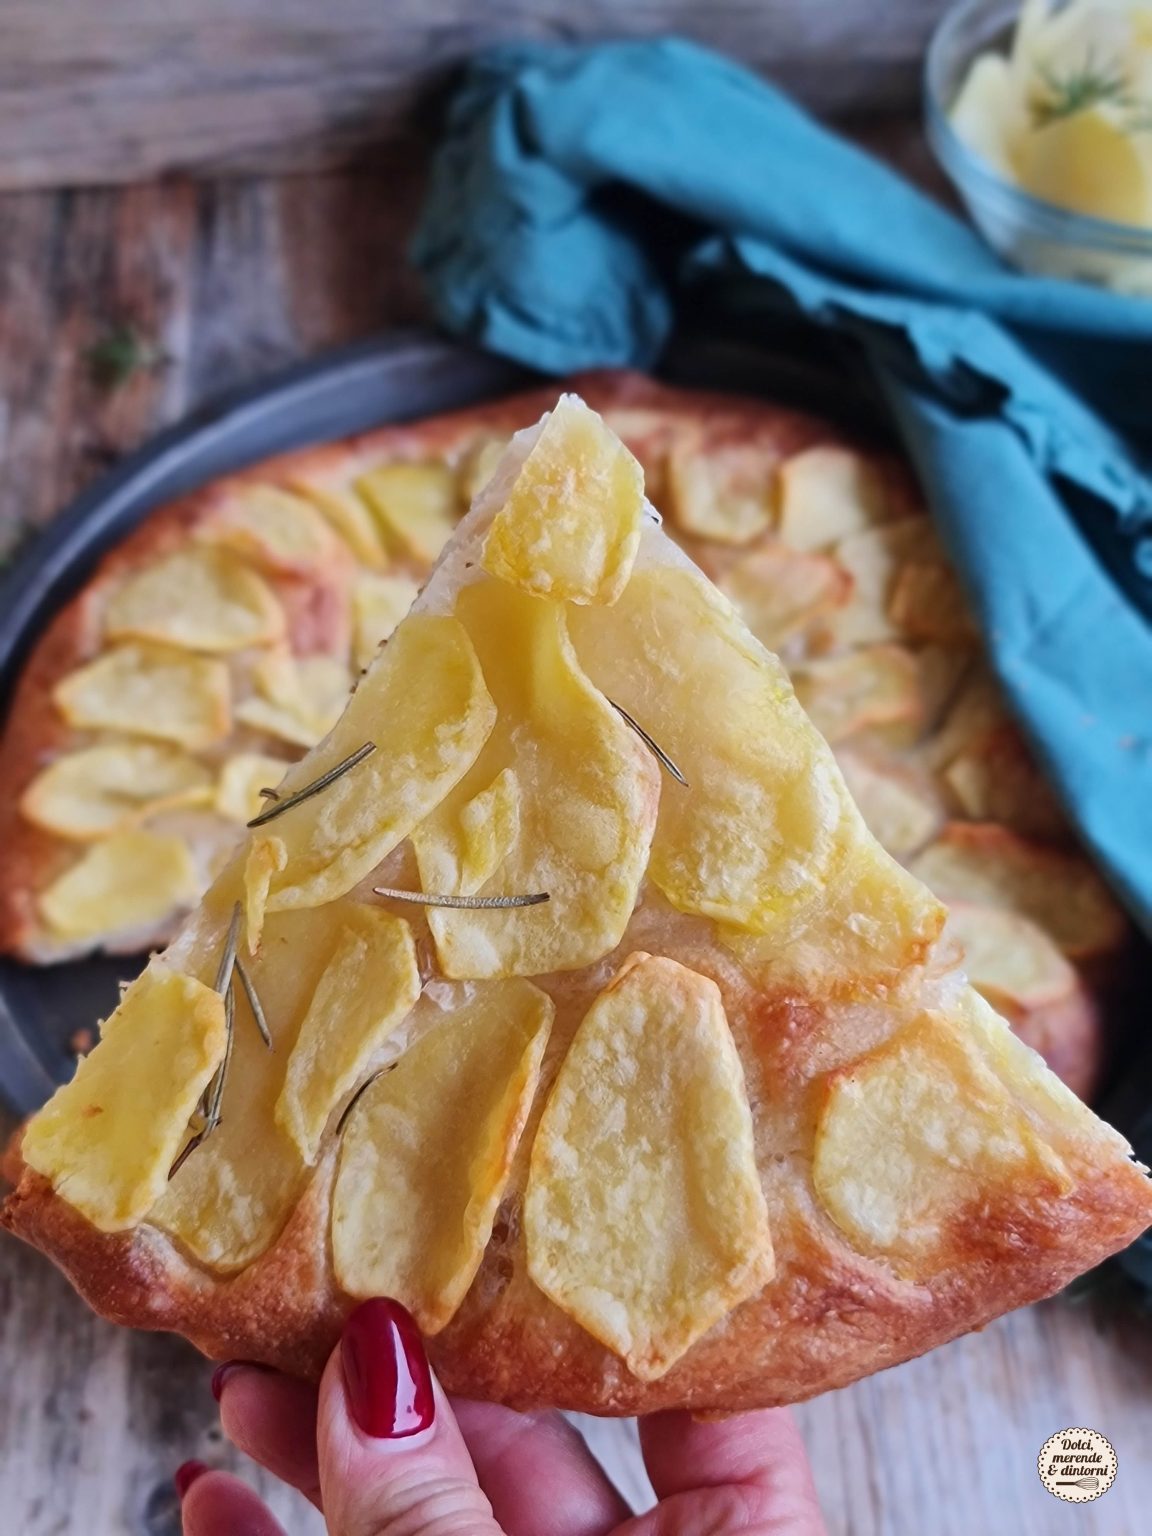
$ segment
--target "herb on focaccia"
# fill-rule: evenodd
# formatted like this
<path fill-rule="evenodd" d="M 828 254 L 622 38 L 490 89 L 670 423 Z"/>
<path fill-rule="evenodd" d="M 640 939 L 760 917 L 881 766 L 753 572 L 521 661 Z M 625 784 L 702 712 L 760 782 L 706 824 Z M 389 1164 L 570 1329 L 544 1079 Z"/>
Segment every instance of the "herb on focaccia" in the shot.
<path fill-rule="evenodd" d="M 349 770 L 356 766 L 376 750 L 375 742 L 365 742 L 359 749 L 302 789 L 280 800 L 273 791 L 260 791 L 269 795 L 273 802 L 269 807 L 246 824 L 250 828 L 258 827 L 274 819 L 295 806 L 322 792 Z"/>

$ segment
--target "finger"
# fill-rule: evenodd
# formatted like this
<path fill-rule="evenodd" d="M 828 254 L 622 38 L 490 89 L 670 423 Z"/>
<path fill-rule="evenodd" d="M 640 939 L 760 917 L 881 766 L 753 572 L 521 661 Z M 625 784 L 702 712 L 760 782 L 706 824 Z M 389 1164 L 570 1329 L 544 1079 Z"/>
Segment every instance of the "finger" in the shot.
<path fill-rule="evenodd" d="M 239 1362 L 231 1362 L 219 1368 L 213 1377 L 212 1389 L 220 1404 L 221 1423 L 227 1436 L 237 1448 L 320 1507 L 320 1490 L 316 1439 L 318 1392 L 315 1386 L 264 1368 Z"/>
<path fill-rule="evenodd" d="M 744 1529 L 743 1520 L 768 1536 L 823 1536 L 824 1526 L 806 1452 L 792 1416 L 786 1409 L 770 1409 L 713 1421 L 697 1421 L 685 1412 L 656 1414 L 640 1422 L 640 1440 L 645 1463 L 660 1504 L 654 1512 L 621 1528 L 631 1536 L 673 1536 L 705 1529 Z"/>
<path fill-rule="evenodd" d="M 497 1520 L 508 1536 L 606 1536 L 631 1512 L 572 1425 L 557 1413 L 522 1414 L 494 1404 L 455 1398 L 453 1408 L 481 1486 L 490 1501 Z"/>
<path fill-rule="evenodd" d="M 187 1468 L 182 1467 L 177 1475 L 177 1487 L 181 1494 L 182 1530 L 185 1536 L 262 1536 L 285 1536 L 283 1528 L 267 1509 L 256 1493 L 239 1479 L 227 1473 L 200 1468 L 190 1480 L 180 1481 Z"/>
<path fill-rule="evenodd" d="M 447 1400 L 434 1383 L 418 1331 L 409 1314 L 396 1302 L 379 1299 L 362 1303 L 347 1319 L 341 1341 L 328 1363 L 320 1389 L 318 1444 L 322 1500 L 331 1536 L 473 1536 L 501 1536 Z"/>

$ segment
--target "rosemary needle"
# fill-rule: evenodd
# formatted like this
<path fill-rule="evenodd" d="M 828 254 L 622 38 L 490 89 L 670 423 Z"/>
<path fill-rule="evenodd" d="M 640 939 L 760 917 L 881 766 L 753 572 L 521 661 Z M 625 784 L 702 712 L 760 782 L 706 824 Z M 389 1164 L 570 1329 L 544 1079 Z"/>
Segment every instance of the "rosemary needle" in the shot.
<path fill-rule="evenodd" d="M 336 1126 L 335 1135 L 339 1136 L 343 1131 L 354 1108 L 369 1088 L 384 1075 L 395 1067 L 397 1063 L 392 1062 L 376 1071 L 363 1082 L 355 1091 L 341 1113 Z"/>
<path fill-rule="evenodd" d="M 631 715 L 620 705 L 613 700 L 609 699 L 611 705 L 640 738 L 656 758 L 663 768 L 684 787 L 688 788 L 688 782 L 679 768 L 669 756 Z"/>
<path fill-rule="evenodd" d="M 366 742 L 355 752 L 302 789 L 282 799 L 278 799 L 247 823 L 248 828 L 256 828 L 274 819 L 295 806 L 321 792 L 376 750 L 375 742 Z"/>
<path fill-rule="evenodd" d="M 277 791 L 269 787 L 263 787 L 258 790 L 258 797 L 273 801 L 278 801 L 280 797 Z"/>
<path fill-rule="evenodd" d="M 522 895 L 500 896 L 471 896 L 429 893 L 386 887 L 373 887 L 374 894 L 397 900 L 429 906 L 470 909 L 501 909 L 529 907 L 550 901 L 550 893 L 545 892 Z"/>
<path fill-rule="evenodd" d="M 270 1051 L 274 1048 L 271 1034 L 263 1008 L 251 977 L 242 960 L 238 956 L 235 962 L 236 972 L 246 997 L 255 1022 L 264 1044 Z"/>

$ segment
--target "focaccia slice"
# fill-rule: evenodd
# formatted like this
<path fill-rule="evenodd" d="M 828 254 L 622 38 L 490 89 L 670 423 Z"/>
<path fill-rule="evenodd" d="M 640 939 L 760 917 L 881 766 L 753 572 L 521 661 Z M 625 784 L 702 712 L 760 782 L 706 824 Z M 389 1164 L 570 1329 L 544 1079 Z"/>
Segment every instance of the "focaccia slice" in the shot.
<path fill-rule="evenodd" d="M 415 606 L 359 685 L 340 722 L 282 784 L 161 965 L 197 998 L 207 1020 L 183 1095 L 167 1079 L 150 1093 L 146 1051 L 130 1104 L 111 1094 L 90 1115 L 86 1085 L 105 1083 L 129 1033 L 161 1027 L 147 976 L 127 990 L 117 1026 L 29 1129 L 23 1173 L 2 1221 L 50 1254 L 103 1313 L 184 1332 L 203 1348 L 316 1375 L 354 1299 L 381 1286 L 402 1291 L 430 1333 L 432 1357 L 448 1389 L 512 1403 L 627 1414 L 674 1406 L 720 1412 L 800 1399 L 900 1361 L 1055 1289 L 1137 1235 L 1152 1219 L 1152 1187 L 1122 1138 L 1081 1103 L 964 980 L 940 902 L 878 845 L 853 803 L 830 749 L 800 708 L 784 670 L 643 506 L 634 549 L 621 539 L 621 488 L 633 478 L 618 439 L 572 396 L 554 416 L 514 437 Z M 554 495 L 573 456 L 564 545 L 532 538 L 540 494 Z M 72 1202 L 93 1169 L 124 1200 Z"/>

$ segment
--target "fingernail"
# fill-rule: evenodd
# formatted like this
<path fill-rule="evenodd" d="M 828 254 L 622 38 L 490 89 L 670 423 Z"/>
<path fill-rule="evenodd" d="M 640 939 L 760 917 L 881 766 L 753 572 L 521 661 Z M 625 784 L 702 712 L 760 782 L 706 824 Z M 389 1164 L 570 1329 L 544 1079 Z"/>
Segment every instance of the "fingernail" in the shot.
<path fill-rule="evenodd" d="M 341 1357 L 348 1405 L 351 1416 L 362 1432 L 375 1438 L 397 1439 L 412 1436 L 430 1427 L 435 1417 L 435 1403 L 430 1370 L 417 1326 L 403 1305 L 389 1299 L 372 1299 L 360 1305 L 347 1319 L 341 1340 Z"/>
<path fill-rule="evenodd" d="M 199 1478 L 211 1469 L 201 1461 L 191 1460 L 182 1464 L 177 1470 L 173 1479 L 178 1496 L 182 1502 L 191 1487 Z"/>
<path fill-rule="evenodd" d="M 226 1382 L 236 1373 L 243 1370 L 260 1370 L 264 1368 L 252 1362 L 234 1360 L 222 1363 L 215 1370 L 211 1379 L 211 1391 L 215 1401 L 220 1402 Z"/>

